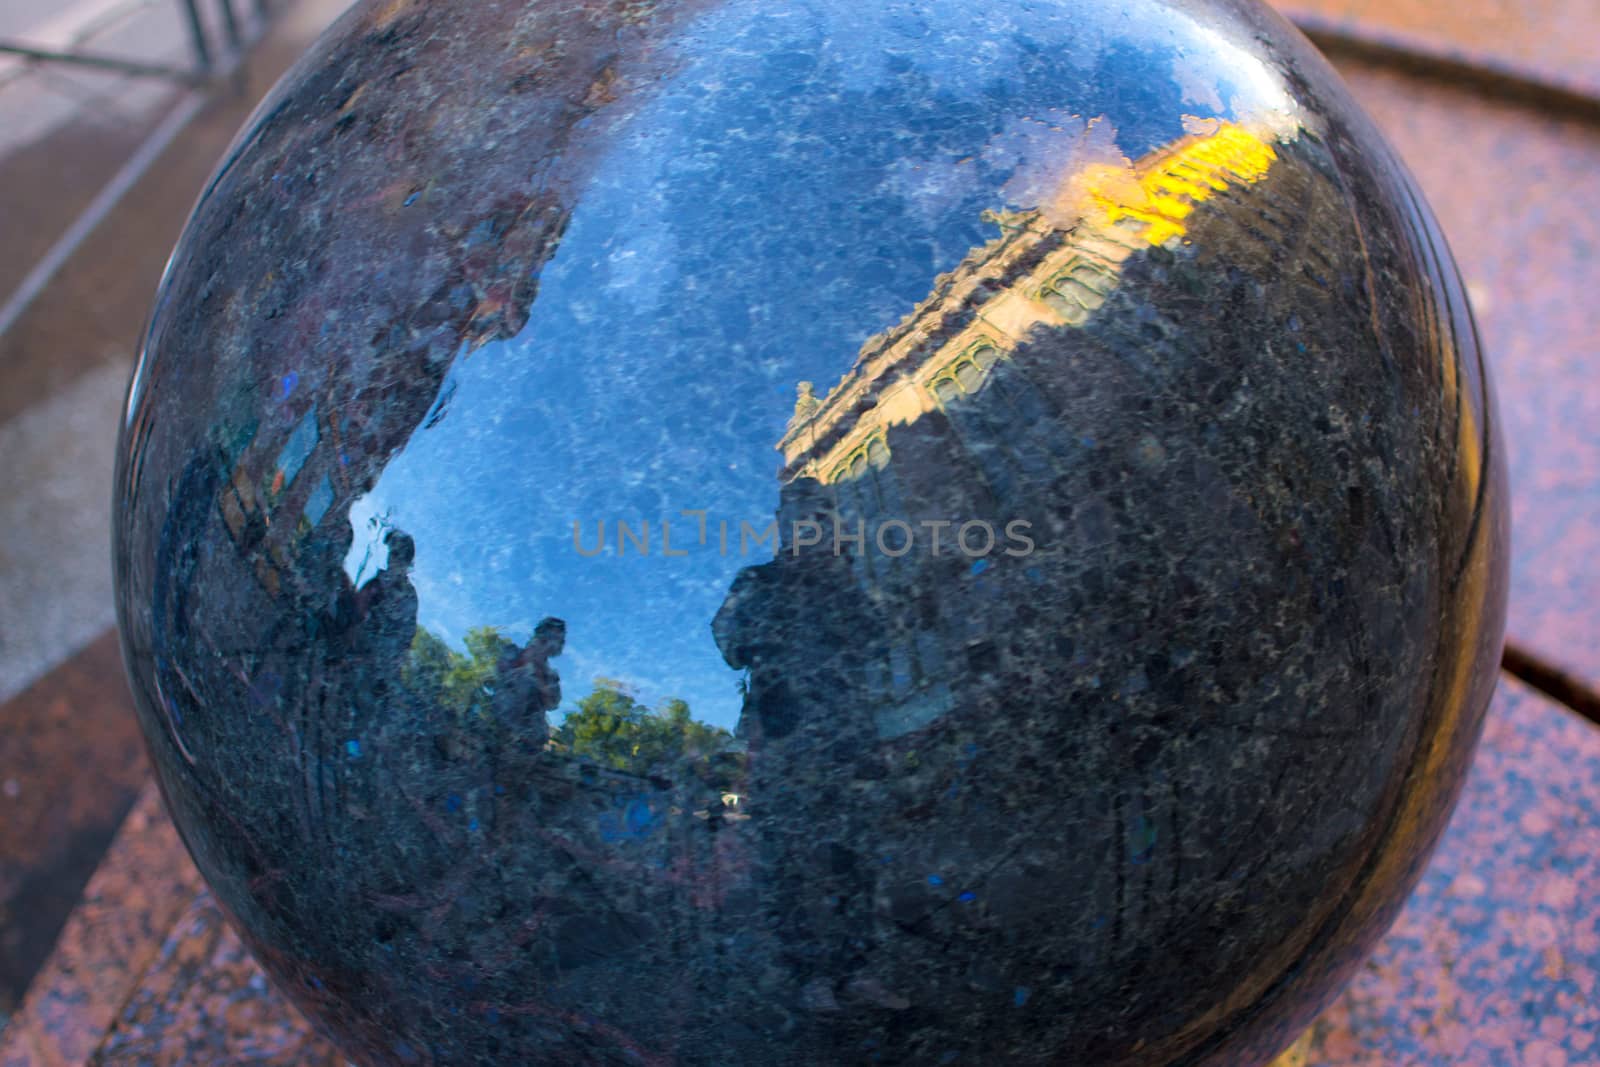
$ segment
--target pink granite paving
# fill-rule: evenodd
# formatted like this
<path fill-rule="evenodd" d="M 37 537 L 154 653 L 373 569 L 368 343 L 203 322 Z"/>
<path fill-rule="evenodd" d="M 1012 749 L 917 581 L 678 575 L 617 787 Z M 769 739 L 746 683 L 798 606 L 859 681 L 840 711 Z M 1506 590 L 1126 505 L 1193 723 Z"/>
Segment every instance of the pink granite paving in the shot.
<path fill-rule="evenodd" d="M 187 858 L 153 784 L 147 785 L 124 822 L 122 829 L 58 939 L 55 950 L 33 981 L 15 1020 L 0 1036 L 0 1067 L 63 1067 L 87 1062 L 159 950 L 181 908 L 201 887 L 200 877 Z"/>
<path fill-rule="evenodd" d="M 18 1015 L 0 1036 L 0 1067 L 180 1067 L 218 1067 L 245 1063 L 275 1067 L 336 1067 L 343 1062 L 274 991 L 226 923 L 187 855 L 152 783 L 147 785 L 62 934 L 56 950 L 31 987 Z"/>
<path fill-rule="evenodd" d="M 255 1065 L 259 1067 L 339 1067 L 345 1062 L 334 1049 L 313 1033 L 300 1015 L 268 986 L 266 978 L 227 923 L 209 892 L 200 892 L 191 901 L 163 945 L 159 959 L 132 995 L 91 1061 L 97 1067 L 183 1067 L 190 1065 Z"/>
<path fill-rule="evenodd" d="M 1506 677 L 1501 684 L 1476 761 L 1458 809 L 1417 892 L 1379 949 L 1315 1028 L 1309 1064 L 1319 1067 L 1567 1067 L 1600 1063 L 1600 913 L 1593 890 L 1600 885 L 1600 730 Z"/>
<path fill-rule="evenodd" d="M 1302 24 L 1429 55 L 1443 56 L 1474 66 L 1489 68 L 1572 91 L 1600 95 L 1600 63 L 1596 59 L 1596 42 L 1600 37 L 1600 5 L 1591 0 L 1276 0 L 1274 7 Z"/>

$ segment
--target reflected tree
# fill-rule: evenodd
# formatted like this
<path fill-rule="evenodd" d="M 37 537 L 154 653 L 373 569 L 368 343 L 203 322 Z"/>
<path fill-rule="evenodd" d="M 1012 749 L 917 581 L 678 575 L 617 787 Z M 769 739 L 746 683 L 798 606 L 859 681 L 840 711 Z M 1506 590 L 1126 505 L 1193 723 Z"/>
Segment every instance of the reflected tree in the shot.
<path fill-rule="evenodd" d="M 577 709 L 568 715 L 554 738 L 567 752 L 616 770 L 641 774 L 685 760 L 708 758 L 729 748 L 734 739 L 728 731 L 693 719 L 688 703 L 678 698 L 667 699 L 658 710 L 643 704 L 625 684 L 612 679 L 598 678 L 591 693 L 578 701 Z"/>
<path fill-rule="evenodd" d="M 659 775 L 686 762 L 700 765 L 705 772 L 697 776 L 731 791 L 739 786 L 741 765 L 734 736 L 727 730 L 695 719 L 687 701 L 671 697 L 654 708 L 640 701 L 635 691 L 623 681 L 600 677 L 552 735 L 535 731 L 541 749 L 546 736 L 553 743 L 548 750 L 552 755 L 581 759 L 617 772 L 642 776 Z M 465 633 L 461 651 L 424 628 L 417 627 L 403 671 L 403 683 L 413 695 L 445 712 L 450 725 L 474 735 L 489 728 L 482 742 L 498 748 L 509 739 L 499 736 L 496 727 L 523 733 L 529 729 L 508 707 L 517 702 L 516 667 L 525 651 L 493 626 L 478 626 Z M 540 715 L 560 697 L 556 685 L 547 705 L 532 693 L 524 701 Z"/>
<path fill-rule="evenodd" d="M 492 626 L 478 626 L 468 631 L 464 637 L 465 652 L 456 651 L 440 638 L 420 626 L 416 630 L 402 677 L 405 684 L 416 695 L 449 711 L 458 723 L 471 713 L 488 714 L 490 695 L 501 659 L 517 651 L 517 645 Z"/>

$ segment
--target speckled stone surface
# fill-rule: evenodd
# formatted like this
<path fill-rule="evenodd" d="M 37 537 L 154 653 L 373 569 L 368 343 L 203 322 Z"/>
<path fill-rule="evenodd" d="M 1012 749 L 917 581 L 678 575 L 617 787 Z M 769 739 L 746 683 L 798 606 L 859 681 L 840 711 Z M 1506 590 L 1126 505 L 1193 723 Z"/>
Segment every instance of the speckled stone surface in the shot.
<path fill-rule="evenodd" d="M 1422 882 L 1383 944 L 1315 1027 L 1310 1062 L 1321 1067 L 1437 1067 L 1460 1064 L 1488 1067 L 1573 1067 L 1600 1062 L 1600 919 L 1592 889 L 1600 880 L 1600 730 L 1507 679 L 1502 686 L 1459 807 Z"/>
<path fill-rule="evenodd" d="M 253 1064 L 274 1067 L 344 1067 L 345 1061 L 330 1044 L 315 1034 L 281 995 L 272 990 L 260 967 L 243 947 L 209 892 L 202 889 L 188 904 L 163 943 L 157 961 L 139 980 L 90 1062 L 97 1067 L 187 1067 L 191 1065 Z"/>
<path fill-rule="evenodd" d="M 150 773 L 129 694 L 121 681 L 122 663 L 116 635 L 109 631 L 61 667 L 9 701 L 0 703 L 0 1012 L 9 1013 L 50 953 L 59 933 Z"/>
<path fill-rule="evenodd" d="M 182 845 L 152 782 L 145 788 L 63 932 L 52 957 L 31 986 L 23 1006 L 0 1035 L 0 1067 L 125 1067 L 161 1064 L 271 1064 L 286 1067 L 342 1067 L 344 1061 L 265 980 L 259 968 L 228 929 Z"/>
<path fill-rule="evenodd" d="M 1327 28 L 1427 56 L 1442 55 L 1481 69 L 1508 73 L 1576 93 L 1600 96 L 1600 64 L 1596 64 L 1594 44 L 1600 34 L 1600 9 L 1590 0 L 1290 0 L 1284 0 L 1276 7 L 1301 25 L 1315 29 Z"/>
<path fill-rule="evenodd" d="M 36 975 L 20 1010 L 0 1041 L 0 1067 L 74 1067 L 88 1062 L 162 945 L 176 917 L 202 885 L 198 874 L 180 855 L 177 836 L 154 786 L 148 784 L 125 820 L 116 843 L 90 881 L 46 966 Z"/>
<path fill-rule="evenodd" d="M 1241 4 L 1073 2 L 1018 8 L 718 4 L 359 6 L 268 99 L 211 186 L 172 262 L 131 396 L 119 471 L 117 561 L 124 642 L 157 773 L 188 847 L 244 939 L 300 1007 L 365 1063 L 1264 1063 L 1298 1034 L 1394 917 L 1451 808 L 1495 675 L 1505 591 L 1504 461 L 1474 333 L 1448 252 L 1414 190 L 1320 59 L 1273 16 Z"/>
<path fill-rule="evenodd" d="M 1346 61 L 1340 68 L 1356 95 L 1407 160 L 1449 235 L 1469 289 L 1496 384 L 1509 464 L 1515 536 L 1507 636 L 1523 650 L 1562 667 L 1600 693 L 1600 476 L 1600 378 L 1596 371 L 1600 302 L 1586 296 L 1600 289 L 1600 216 L 1589 206 L 1600 202 L 1600 127 L 1550 115 L 1366 64 Z"/>

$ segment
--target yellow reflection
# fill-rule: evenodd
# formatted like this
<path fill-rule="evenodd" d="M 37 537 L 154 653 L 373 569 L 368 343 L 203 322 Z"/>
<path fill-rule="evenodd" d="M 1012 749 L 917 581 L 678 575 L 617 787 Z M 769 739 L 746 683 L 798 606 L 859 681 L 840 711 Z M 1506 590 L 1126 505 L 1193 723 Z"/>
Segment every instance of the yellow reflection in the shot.
<path fill-rule="evenodd" d="M 1307 1067 L 1310 1063 L 1313 1030 L 1308 1029 L 1291 1047 L 1280 1054 L 1269 1067 Z"/>
<path fill-rule="evenodd" d="M 1217 132 L 1208 136 L 1192 136 L 1148 157 L 1139 174 L 1131 175 L 1124 169 L 1099 164 L 1085 172 L 1086 200 L 1102 218 L 1085 218 L 1090 225 L 1111 226 L 1130 220 L 1143 226 L 1142 239 L 1155 246 L 1186 234 L 1185 221 L 1198 205 L 1232 184 L 1254 183 L 1264 177 L 1277 157 L 1271 143 L 1239 125 L 1219 122 Z"/>
<path fill-rule="evenodd" d="M 887 431 L 980 391 L 997 361 L 1008 357 L 1035 327 L 1083 327 L 1118 286 L 1123 263 L 1136 251 L 1183 238 L 1195 207 L 1229 187 L 1261 181 L 1277 158 L 1270 135 L 1233 123 L 1212 121 L 1132 163 L 1090 165 L 1064 176 L 1060 193 L 1047 210 L 985 214 L 1002 228 L 1001 236 L 972 251 L 952 272 L 938 276 L 932 292 L 899 324 L 865 342 L 851 370 L 821 399 L 809 382 L 801 382 L 795 410 L 778 448 L 784 454 L 784 480 L 809 477 L 827 485 L 888 462 Z"/>

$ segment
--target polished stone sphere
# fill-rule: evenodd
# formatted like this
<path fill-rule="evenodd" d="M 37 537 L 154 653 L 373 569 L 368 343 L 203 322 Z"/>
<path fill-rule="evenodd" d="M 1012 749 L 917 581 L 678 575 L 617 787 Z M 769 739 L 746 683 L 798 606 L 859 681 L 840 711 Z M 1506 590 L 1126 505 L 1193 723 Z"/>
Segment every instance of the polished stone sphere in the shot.
<path fill-rule="evenodd" d="M 798 0 L 367 1 L 348 13 L 262 104 L 204 193 L 165 275 L 127 405 L 118 458 L 115 558 L 121 631 L 140 716 L 167 804 L 200 870 L 267 971 L 352 1058 L 365 1065 L 1264 1064 L 1299 1034 L 1381 936 L 1417 878 L 1456 798 L 1493 687 L 1503 626 L 1507 521 L 1503 452 L 1473 324 L 1446 245 L 1410 179 L 1325 62 L 1284 21 L 1248 0 Z"/>

